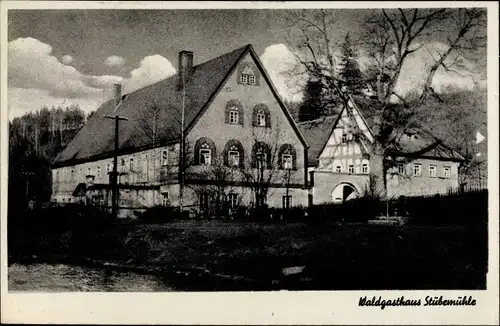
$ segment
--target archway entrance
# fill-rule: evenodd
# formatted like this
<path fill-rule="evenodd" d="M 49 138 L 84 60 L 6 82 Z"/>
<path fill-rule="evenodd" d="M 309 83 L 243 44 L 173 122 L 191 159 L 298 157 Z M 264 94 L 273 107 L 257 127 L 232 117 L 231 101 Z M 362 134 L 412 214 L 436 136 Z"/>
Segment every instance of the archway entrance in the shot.
<path fill-rule="evenodd" d="M 348 183 L 341 183 L 334 188 L 332 192 L 332 201 L 335 203 L 342 203 L 344 202 L 352 199 L 358 197 L 358 193 L 354 186 Z"/>

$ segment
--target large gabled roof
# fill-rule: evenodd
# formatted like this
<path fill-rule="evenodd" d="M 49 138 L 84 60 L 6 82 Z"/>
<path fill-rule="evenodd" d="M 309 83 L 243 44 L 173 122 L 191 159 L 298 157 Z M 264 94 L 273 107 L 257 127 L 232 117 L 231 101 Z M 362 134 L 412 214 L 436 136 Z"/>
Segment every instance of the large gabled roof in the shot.
<path fill-rule="evenodd" d="M 104 117 L 117 115 L 125 117 L 129 120 L 120 122 L 119 143 L 119 150 L 121 154 L 134 152 L 144 149 L 153 147 L 151 133 L 145 132 L 144 120 L 148 118 L 148 108 L 155 104 L 159 109 L 157 130 L 155 146 L 178 142 L 180 138 L 181 122 L 180 118 L 183 99 L 185 110 L 185 132 L 189 131 L 206 109 L 239 62 L 246 54 L 250 53 L 294 130 L 305 147 L 308 147 L 306 140 L 301 134 L 291 115 L 285 106 L 252 46 L 248 44 L 233 51 L 193 67 L 192 75 L 186 82 L 184 100 L 181 88 L 178 87 L 178 74 L 174 75 L 166 79 L 123 96 L 119 105 L 115 107 L 115 99 L 107 101 L 100 107 L 68 145 L 55 159 L 53 163 L 53 168 L 78 164 L 85 162 L 112 157 L 114 148 L 114 121 Z"/>

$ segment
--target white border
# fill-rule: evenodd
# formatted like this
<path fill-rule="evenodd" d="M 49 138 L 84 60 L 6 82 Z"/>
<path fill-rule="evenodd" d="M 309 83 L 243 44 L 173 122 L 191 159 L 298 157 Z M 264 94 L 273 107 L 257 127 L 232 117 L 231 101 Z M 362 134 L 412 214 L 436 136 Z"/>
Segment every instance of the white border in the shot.
<path fill-rule="evenodd" d="M 498 4 L 494 2 L 331 2 L 282 2 L 278 3 L 262 2 L 109 2 L 55 2 L 1 1 L 1 88 L 0 167 L 1 189 L 1 279 L 1 321 L 12 323 L 57 323 L 148 324 L 159 323 L 182 324 L 483 324 L 499 324 L 498 280 L 498 225 L 499 207 L 498 184 L 498 99 Z M 488 172 L 490 224 L 489 235 L 489 272 L 487 277 L 488 291 L 361 291 L 285 292 L 181 293 L 140 293 L 136 294 L 120 293 L 76 293 L 38 294 L 27 293 L 15 294 L 7 292 L 6 229 L 6 204 L 8 167 L 7 108 L 7 73 L 6 68 L 7 44 L 7 9 L 146 9 L 199 9 L 203 8 L 234 9 L 251 8 L 273 9 L 296 8 L 340 8 L 421 7 L 474 7 L 488 7 Z M 451 297 L 462 295 L 473 295 L 479 303 L 473 307 L 389 307 L 385 309 L 358 307 L 359 296 L 381 296 L 389 298 L 403 295 L 408 298 L 423 298 L 427 295 L 443 295 Z"/>

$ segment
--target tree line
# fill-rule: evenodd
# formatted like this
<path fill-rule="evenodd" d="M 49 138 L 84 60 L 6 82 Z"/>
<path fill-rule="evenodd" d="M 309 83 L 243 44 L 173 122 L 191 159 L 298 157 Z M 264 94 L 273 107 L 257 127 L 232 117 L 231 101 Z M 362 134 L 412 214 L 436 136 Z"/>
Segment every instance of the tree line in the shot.
<path fill-rule="evenodd" d="M 91 116 L 92 112 L 88 115 L 77 104 L 64 107 L 44 107 L 15 118 L 9 121 L 9 192 L 9 209 L 20 205 L 24 206 L 27 201 L 31 200 L 46 201 L 50 200 L 52 183 L 51 176 L 51 164 L 56 155 L 62 151 Z"/>

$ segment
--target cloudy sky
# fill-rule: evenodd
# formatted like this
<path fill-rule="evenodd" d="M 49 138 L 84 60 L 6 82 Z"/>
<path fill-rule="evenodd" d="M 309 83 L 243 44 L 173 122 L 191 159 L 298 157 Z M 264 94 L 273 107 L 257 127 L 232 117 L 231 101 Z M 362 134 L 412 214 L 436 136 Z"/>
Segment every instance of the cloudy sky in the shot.
<path fill-rule="evenodd" d="M 182 49 L 194 51 L 195 65 L 249 43 L 253 45 L 281 94 L 286 99 L 298 100 L 302 95 L 292 88 L 282 73 L 293 61 L 292 47 L 285 41 L 289 30 L 282 10 L 102 10 L 9 10 L 8 15 L 8 95 L 9 117 L 14 117 L 39 108 L 78 103 L 84 111 L 89 112 L 96 109 L 99 104 L 111 96 L 110 86 L 117 82 L 123 83 L 125 92 L 129 92 L 161 80 L 176 72 L 177 54 Z M 428 51 L 419 51 L 412 56 L 404 68 L 400 87 L 409 89 L 420 77 L 428 57 Z M 355 34 L 360 30 L 355 22 L 362 19 L 367 11 L 355 10 L 342 10 L 336 24 L 336 41 L 341 41 L 347 32 Z M 472 78 L 452 76 L 440 72 L 436 78 L 438 88 L 450 84 L 465 88 L 472 88 Z M 435 42 L 437 47 L 442 45 Z"/>

